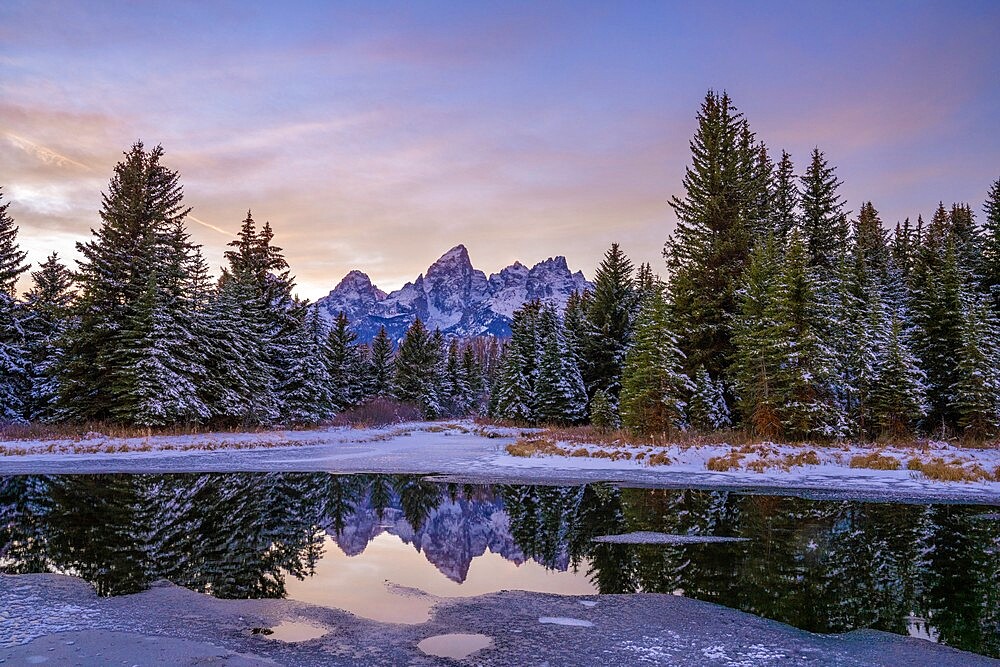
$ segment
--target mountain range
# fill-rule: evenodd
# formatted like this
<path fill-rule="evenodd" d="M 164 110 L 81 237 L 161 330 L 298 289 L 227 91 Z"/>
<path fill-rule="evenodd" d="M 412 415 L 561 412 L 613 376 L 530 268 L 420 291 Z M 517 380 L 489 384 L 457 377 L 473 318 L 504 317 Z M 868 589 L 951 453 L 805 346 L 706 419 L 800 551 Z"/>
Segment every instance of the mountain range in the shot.
<path fill-rule="evenodd" d="M 580 271 L 571 272 L 564 257 L 549 258 L 529 268 L 518 261 L 490 276 L 473 267 L 465 245 L 458 245 L 443 255 L 413 281 L 388 294 L 377 288 L 366 274 L 356 270 L 349 272 L 331 292 L 317 302 L 320 314 L 331 322 L 343 311 L 361 342 L 369 342 L 383 325 L 393 341 L 400 341 L 417 316 L 432 330 L 438 328 L 444 333 L 461 338 L 481 336 L 509 337 L 513 313 L 529 300 L 540 299 L 563 309 L 571 293 L 592 287 Z"/>

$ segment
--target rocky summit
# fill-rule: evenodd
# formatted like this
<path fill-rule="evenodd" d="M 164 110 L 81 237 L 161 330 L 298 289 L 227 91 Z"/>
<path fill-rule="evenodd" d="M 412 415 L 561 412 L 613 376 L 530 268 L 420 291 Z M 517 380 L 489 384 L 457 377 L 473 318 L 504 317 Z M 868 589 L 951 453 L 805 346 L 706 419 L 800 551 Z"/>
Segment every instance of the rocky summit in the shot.
<path fill-rule="evenodd" d="M 399 341 L 417 316 L 431 329 L 440 328 L 444 333 L 463 338 L 482 336 L 509 337 L 513 313 L 525 303 L 537 298 L 563 308 L 572 292 L 591 288 L 581 271 L 571 272 L 564 257 L 550 258 L 529 268 L 517 262 L 488 277 L 484 272 L 474 268 L 464 245 L 459 245 L 444 254 L 412 282 L 389 294 L 378 289 L 364 272 L 352 271 L 326 296 L 316 302 L 321 314 L 331 322 L 343 311 L 362 342 L 369 342 L 384 325 L 391 339 Z"/>

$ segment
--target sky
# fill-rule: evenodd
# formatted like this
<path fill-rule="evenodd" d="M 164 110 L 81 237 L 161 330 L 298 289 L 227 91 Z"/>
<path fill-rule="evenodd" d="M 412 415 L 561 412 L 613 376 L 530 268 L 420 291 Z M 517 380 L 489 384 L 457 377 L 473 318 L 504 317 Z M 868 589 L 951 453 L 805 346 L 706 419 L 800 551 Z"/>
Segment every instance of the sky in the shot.
<path fill-rule="evenodd" d="M 399 288 L 455 244 L 465 244 L 476 267 L 490 273 L 517 260 L 529 264 L 560 254 L 589 277 L 610 244 L 617 241 L 631 258 L 663 272 L 662 248 L 676 221 L 668 200 L 680 191 L 698 107 L 708 89 L 726 90 L 773 154 L 788 149 L 799 168 L 817 145 L 837 169 L 850 210 L 871 199 L 887 224 L 932 213 L 938 202 L 969 202 L 978 213 L 991 184 L 1000 174 L 1000 2 L 484 2 L 26 2 L 0 2 L 0 186 L 33 264 L 55 250 L 69 260 L 99 221 L 98 211 L 114 165 L 135 140 L 165 148 L 165 166 L 178 171 L 192 215 L 190 228 L 214 269 L 249 208 L 257 221 L 270 220 L 305 298 L 324 296 L 350 269 L 362 269 L 383 289 Z"/>

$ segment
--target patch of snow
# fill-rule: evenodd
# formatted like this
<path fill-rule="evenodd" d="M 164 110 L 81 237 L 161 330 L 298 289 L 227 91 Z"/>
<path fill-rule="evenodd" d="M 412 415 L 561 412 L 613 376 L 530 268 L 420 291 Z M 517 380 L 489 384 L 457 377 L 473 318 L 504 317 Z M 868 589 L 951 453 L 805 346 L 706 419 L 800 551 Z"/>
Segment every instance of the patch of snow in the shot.
<path fill-rule="evenodd" d="M 593 627 L 593 623 L 586 620 L 567 617 L 539 617 L 538 622 L 544 624 L 550 624 L 563 626 L 580 627 Z"/>
<path fill-rule="evenodd" d="M 698 535 L 682 535 L 645 531 L 638 531 L 622 534 L 600 536 L 593 538 L 593 542 L 619 544 L 672 544 L 676 545 L 689 544 L 738 542 L 747 542 L 750 538 L 744 538 Z"/>

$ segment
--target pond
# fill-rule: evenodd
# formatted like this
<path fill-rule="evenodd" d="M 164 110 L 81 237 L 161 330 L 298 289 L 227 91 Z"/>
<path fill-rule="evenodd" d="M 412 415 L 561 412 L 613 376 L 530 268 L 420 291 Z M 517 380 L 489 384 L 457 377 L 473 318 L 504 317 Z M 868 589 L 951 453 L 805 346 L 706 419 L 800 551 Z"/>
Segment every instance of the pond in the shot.
<path fill-rule="evenodd" d="M 834 501 L 716 491 L 625 488 L 603 483 L 571 486 L 453 484 L 410 475 L 335 475 L 319 473 L 0 476 L 0 571 L 7 573 L 57 572 L 80 576 L 104 596 L 139 592 L 159 578 L 221 598 L 287 598 L 345 609 L 363 617 L 398 623 L 420 623 L 428 619 L 436 596 L 466 596 L 511 589 L 591 596 L 612 593 L 651 592 L 686 595 L 825 634 L 866 627 L 915 636 L 1000 658 L 1000 525 L 994 508 L 948 504 L 927 505 Z M 594 541 L 598 537 L 643 531 L 692 536 L 737 537 L 743 541 L 632 543 L 628 540 Z"/>

